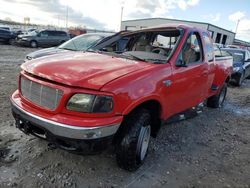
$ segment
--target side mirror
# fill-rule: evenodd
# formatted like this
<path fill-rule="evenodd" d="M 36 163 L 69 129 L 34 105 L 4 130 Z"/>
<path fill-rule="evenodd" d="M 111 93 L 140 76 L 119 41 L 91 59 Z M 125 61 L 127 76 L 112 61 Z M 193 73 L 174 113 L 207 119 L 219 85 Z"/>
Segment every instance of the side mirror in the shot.
<path fill-rule="evenodd" d="M 178 59 L 176 63 L 176 66 L 179 67 L 187 67 L 187 65 L 182 59 Z"/>
<path fill-rule="evenodd" d="M 37 37 L 41 37 L 41 34 L 39 33 L 38 32 Z"/>

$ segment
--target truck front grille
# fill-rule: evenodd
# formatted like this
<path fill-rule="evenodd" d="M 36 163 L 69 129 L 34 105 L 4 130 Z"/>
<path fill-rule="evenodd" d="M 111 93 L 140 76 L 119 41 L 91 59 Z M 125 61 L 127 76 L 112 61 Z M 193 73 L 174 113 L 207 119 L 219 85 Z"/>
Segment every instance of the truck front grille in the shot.
<path fill-rule="evenodd" d="M 61 99 L 63 94 L 63 91 L 58 89 L 53 88 L 34 82 L 22 76 L 21 79 L 21 92 L 23 96 L 23 97 L 36 104 L 40 106 L 51 110 L 55 110 L 60 102 Z"/>

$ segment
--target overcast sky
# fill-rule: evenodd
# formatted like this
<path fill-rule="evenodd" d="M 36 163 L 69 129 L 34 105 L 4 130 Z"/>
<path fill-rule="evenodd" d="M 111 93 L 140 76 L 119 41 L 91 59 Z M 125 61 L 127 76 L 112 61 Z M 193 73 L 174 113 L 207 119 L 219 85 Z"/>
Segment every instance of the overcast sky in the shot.
<path fill-rule="evenodd" d="M 65 26 L 66 8 L 68 3 L 69 26 L 85 26 L 91 28 L 111 30 L 118 31 L 120 26 L 121 5 L 124 7 L 123 20 L 142 18 L 147 18 L 158 17 L 180 19 L 194 21 L 207 22 L 235 32 L 237 21 L 240 20 L 237 33 L 236 38 L 241 39 L 246 41 L 250 41 L 250 0 L 178 0 L 46 0 L 0 0 L 0 19 L 10 18 L 12 20 L 22 22 L 24 17 L 30 17 L 32 23 Z"/>

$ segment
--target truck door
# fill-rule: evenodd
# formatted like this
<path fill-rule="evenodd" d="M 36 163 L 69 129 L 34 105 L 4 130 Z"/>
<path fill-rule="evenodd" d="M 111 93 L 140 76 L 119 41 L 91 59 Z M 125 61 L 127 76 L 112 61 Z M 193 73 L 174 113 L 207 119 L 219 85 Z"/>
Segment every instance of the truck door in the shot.
<path fill-rule="evenodd" d="M 203 86 L 205 87 L 203 95 L 204 98 L 207 98 L 212 86 L 214 78 L 215 78 L 215 66 L 214 49 L 213 44 L 209 35 L 207 32 L 203 32 L 202 34 L 203 42 L 203 51 L 205 55 L 204 56 L 204 63 L 207 64 L 207 69 L 208 73 L 207 78 L 207 84 Z"/>
<path fill-rule="evenodd" d="M 206 88 L 207 82 L 208 70 L 207 65 L 204 61 L 204 53 L 202 49 L 202 41 L 199 33 L 192 32 L 188 37 L 180 53 L 175 66 L 173 66 L 172 88 L 173 96 L 174 94 L 173 100 L 169 101 L 171 102 L 172 113 L 175 114 L 183 111 L 195 106 L 204 100 L 203 96 L 204 94 L 204 89 Z M 181 62 L 182 66 L 179 65 L 179 62 Z"/>

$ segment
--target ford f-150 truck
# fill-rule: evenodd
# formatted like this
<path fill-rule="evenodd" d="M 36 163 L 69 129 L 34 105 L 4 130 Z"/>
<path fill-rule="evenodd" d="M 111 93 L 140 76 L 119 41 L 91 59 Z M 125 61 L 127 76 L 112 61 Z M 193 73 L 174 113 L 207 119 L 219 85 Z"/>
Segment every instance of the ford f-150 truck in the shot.
<path fill-rule="evenodd" d="M 227 85 L 232 69 L 232 57 L 221 57 L 215 61 L 212 42 L 207 31 L 184 25 L 162 25 L 162 26 L 131 32 L 126 32 L 116 40 L 99 50 L 91 50 L 83 52 L 75 52 L 49 56 L 23 63 L 19 79 L 19 88 L 11 96 L 12 111 L 16 122 L 16 126 L 25 133 L 34 135 L 45 139 L 59 147 L 74 152 L 93 152 L 102 150 L 107 145 L 112 143 L 115 147 L 117 161 L 119 166 L 127 170 L 132 171 L 140 167 L 146 157 L 151 136 L 155 136 L 164 122 L 175 115 L 185 111 L 206 101 L 207 106 L 215 108 L 219 107 L 223 104 L 227 90 Z"/>

